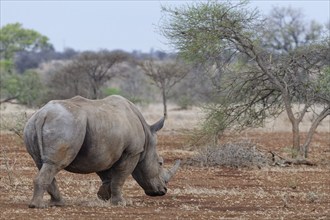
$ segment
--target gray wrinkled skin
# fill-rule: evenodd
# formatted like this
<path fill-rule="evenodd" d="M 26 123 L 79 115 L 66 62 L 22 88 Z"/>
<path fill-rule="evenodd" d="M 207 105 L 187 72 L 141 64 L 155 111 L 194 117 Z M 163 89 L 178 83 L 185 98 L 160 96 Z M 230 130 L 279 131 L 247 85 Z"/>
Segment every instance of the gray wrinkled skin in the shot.
<path fill-rule="evenodd" d="M 163 159 L 158 156 L 156 145 L 156 132 L 163 127 L 164 118 L 150 126 L 146 123 L 142 115 L 132 103 L 120 96 L 110 96 L 102 100 L 89 100 L 78 96 L 71 99 L 65 100 L 51 101 L 33 115 L 28 121 L 24 130 L 24 139 L 27 150 L 34 160 L 39 171 L 34 180 L 34 190 L 32 199 L 29 208 L 41 208 L 49 206 L 43 200 L 43 195 L 46 190 L 51 195 L 50 206 L 62 206 L 64 203 L 56 183 L 55 175 L 62 169 L 75 173 L 87 174 L 95 172 L 102 179 L 102 184 L 98 192 L 98 197 L 104 200 L 109 200 L 115 205 L 120 204 L 125 205 L 125 201 L 122 196 L 122 187 L 127 177 L 132 174 L 133 177 L 149 196 L 160 196 L 166 194 L 166 185 L 179 167 L 180 160 L 169 170 L 163 169 Z"/>

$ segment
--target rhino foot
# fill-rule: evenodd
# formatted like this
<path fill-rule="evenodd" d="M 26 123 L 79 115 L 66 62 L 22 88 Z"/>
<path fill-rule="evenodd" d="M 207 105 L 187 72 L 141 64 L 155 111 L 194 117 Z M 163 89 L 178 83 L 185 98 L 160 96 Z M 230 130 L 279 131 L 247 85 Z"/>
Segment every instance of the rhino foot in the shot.
<path fill-rule="evenodd" d="M 106 201 L 110 200 L 111 196 L 110 188 L 110 184 L 102 184 L 99 189 L 97 193 L 98 198 L 102 200 Z"/>
<path fill-rule="evenodd" d="M 29 208 L 47 208 L 48 206 L 49 205 L 43 202 L 32 202 L 29 204 Z"/>
<path fill-rule="evenodd" d="M 111 198 L 111 204 L 117 206 L 126 206 L 126 200 L 121 197 L 117 198 Z"/>
<path fill-rule="evenodd" d="M 50 204 L 48 204 L 52 207 L 55 206 L 60 207 L 65 205 L 65 204 L 64 200 L 60 199 L 62 200 L 50 200 Z"/>

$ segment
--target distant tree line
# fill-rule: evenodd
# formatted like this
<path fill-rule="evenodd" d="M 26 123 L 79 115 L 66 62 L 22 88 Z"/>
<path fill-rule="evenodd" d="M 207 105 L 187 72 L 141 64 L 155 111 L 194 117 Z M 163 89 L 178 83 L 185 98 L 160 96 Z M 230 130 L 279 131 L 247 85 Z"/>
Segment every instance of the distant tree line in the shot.
<path fill-rule="evenodd" d="M 61 52 L 55 51 L 56 50 L 52 47 L 48 48 L 44 48 L 39 51 L 23 51 L 17 52 L 14 61 L 15 68 L 18 73 L 23 74 L 26 70 L 31 69 L 35 69 L 39 67 L 42 63 L 46 63 L 55 60 L 68 60 L 79 54 L 79 52 L 74 50 L 75 49 L 67 48 L 63 50 L 65 51 Z"/>
<path fill-rule="evenodd" d="M 64 99 L 79 95 L 93 99 L 98 99 L 113 94 L 121 94 L 136 102 L 150 102 L 163 100 L 165 116 L 167 112 L 167 102 L 168 98 L 182 104 L 185 108 L 194 101 L 179 102 L 180 90 L 185 94 L 186 100 L 190 95 L 181 87 L 174 88 L 192 69 L 174 54 L 169 54 L 162 51 L 152 50 L 148 53 L 143 53 L 139 51 L 127 52 L 118 50 L 114 51 L 103 50 L 97 51 L 78 51 L 68 48 L 61 52 L 56 51 L 49 42 L 47 37 L 33 30 L 26 29 L 19 23 L 5 25 L 2 29 L 0 41 L 2 50 L 0 56 L 1 78 L 0 82 L 1 86 L 0 103 L 7 102 L 16 102 L 30 106 L 40 106 L 52 99 Z"/>

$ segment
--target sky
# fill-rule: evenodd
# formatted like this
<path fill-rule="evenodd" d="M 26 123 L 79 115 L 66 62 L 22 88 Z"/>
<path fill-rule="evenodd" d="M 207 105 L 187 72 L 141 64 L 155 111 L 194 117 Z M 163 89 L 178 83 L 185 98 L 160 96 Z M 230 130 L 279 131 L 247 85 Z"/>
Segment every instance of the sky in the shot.
<path fill-rule="evenodd" d="M 102 49 L 114 50 L 119 49 L 129 52 L 135 51 L 150 52 L 151 49 L 169 52 L 173 51 L 166 40 L 159 32 L 158 27 L 162 14 L 161 9 L 161 5 L 170 6 L 177 6 L 190 3 L 193 1 L 159 1 L 155 0 L 143 1 L 133 0 L 129 1 L 99 0 L 94 1 L 86 0 L 73 0 L 69 1 L 61 0 L 19 0 L 0 0 L 0 26 L 2 27 L 7 24 L 19 22 L 26 28 L 35 30 L 49 38 L 50 42 L 54 46 L 57 51 L 62 51 L 66 48 L 72 48 L 79 51 L 91 50 L 96 51 Z M 330 6 L 330 0 L 298 0 L 294 1 L 284 0 L 280 1 L 270 0 L 252 0 L 250 3 L 251 7 L 258 7 L 262 14 L 269 14 L 272 6 L 289 6 L 300 9 L 306 16 L 306 21 L 315 20 L 322 24 L 329 22 Z"/>

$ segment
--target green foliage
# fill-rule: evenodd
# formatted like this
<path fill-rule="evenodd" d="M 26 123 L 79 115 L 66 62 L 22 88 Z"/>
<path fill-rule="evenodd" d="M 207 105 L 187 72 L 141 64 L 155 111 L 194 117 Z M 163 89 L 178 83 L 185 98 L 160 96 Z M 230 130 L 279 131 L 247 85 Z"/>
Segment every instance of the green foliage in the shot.
<path fill-rule="evenodd" d="M 1 73 L 1 98 L 4 99 L 8 98 L 13 99 L 17 99 L 20 104 L 25 104 L 29 106 L 35 106 L 41 104 L 43 96 L 45 92 L 45 89 L 41 82 L 39 75 L 33 71 L 28 71 L 21 75 L 14 73 Z"/>
<path fill-rule="evenodd" d="M 0 29 L 0 42 L 1 48 L 0 55 L 0 59 L 12 60 L 16 52 L 25 50 L 30 51 L 34 51 L 42 48 L 52 46 L 48 42 L 48 38 L 42 35 L 36 31 L 31 29 L 26 29 L 22 27 L 22 24 L 18 23 L 14 23 L 12 24 L 8 24 L 4 26 Z"/>
<path fill-rule="evenodd" d="M 225 128 L 227 130 L 229 125 L 227 121 L 228 119 L 226 112 L 223 105 L 219 105 L 211 103 L 212 104 L 205 105 L 204 108 L 205 113 L 206 116 L 203 122 L 202 127 L 202 128 L 204 135 L 209 135 L 217 137 L 220 133 L 224 132 Z"/>
<path fill-rule="evenodd" d="M 232 48 L 229 41 L 226 39 L 234 33 L 231 30 L 247 35 L 253 35 L 250 25 L 252 25 L 254 20 L 257 20 L 258 15 L 256 11 L 251 12 L 245 9 L 248 1 L 242 1 L 238 3 L 233 3 L 229 1 L 208 1 L 206 2 L 201 2 L 174 8 L 169 8 L 163 7 L 162 9 L 165 14 L 161 29 L 163 35 L 171 41 L 169 42 L 175 46 L 179 51 L 180 56 L 188 60 L 199 63 L 212 63 L 221 58 L 220 52 L 225 50 L 229 52 Z"/>
<path fill-rule="evenodd" d="M 323 103 L 326 102 L 330 103 L 330 67 L 327 67 L 322 71 L 317 79 L 316 84 L 315 82 L 316 91 L 319 101 Z"/>
<path fill-rule="evenodd" d="M 0 60 L 0 74 L 8 73 L 9 72 L 13 69 L 14 65 L 12 61 L 13 60 Z"/>
<path fill-rule="evenodd" d="M 1 99 L 12 98 L 13 96 L 13 98 L 18 96 L 19 82 L 19 75 L 13 73 L 2 71 L 1 70 L 0 76 L 1 76 L 0 80 L 1 92 Z"/>
<path fill-rule="evenodd" d="M 120 89 L 111 87 L 106 87 L 108 88 L 104 88 L 102 91 L 105 96 L 116 95 L 121 95 L 121 93 Z"/>
<path fill-rule="evenodd" d="M 21 94 L 18 99 L 20 103 L 25 104 L 29 106 L 36 106 L 41 104 L 43 96 L 45 95 L 45 89 L 41 81 L 39 76 L 36 72 L 32 71 L 27 71 L 22 75 L 21 80 Z"/>

